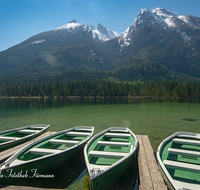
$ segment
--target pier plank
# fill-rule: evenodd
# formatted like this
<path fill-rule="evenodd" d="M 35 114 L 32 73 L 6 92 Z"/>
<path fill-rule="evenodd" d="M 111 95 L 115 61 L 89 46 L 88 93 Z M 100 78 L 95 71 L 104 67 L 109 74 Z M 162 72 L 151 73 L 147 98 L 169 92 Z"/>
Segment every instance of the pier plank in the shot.
<path fill-rule="evenodd" d="M 137 137 L 139 144 L 139 150 L 138 161 L 139 173 L 140 189 L 141 190 L 147 190 L 145 189 L 153 190 L 153 185 L 152 183 L 150 174 L 147 162 L 147 160 L 145 152 L 145 147 L 143 146 L 145 146 L 143 142 L 142 135 L 137 135 Z"/>
<path fill-rule="evenodd" d="M 139 150 L 138 163 L 139 167 L 140 185 L 140 189 L 142 190 L 151 189 L 156 190 L 167 189 L 167 188 L 162 177 L 155 158 L 153 150 L 148 137 L 147 135 L 137 135 L 138 140 L 140 149 Z"/>

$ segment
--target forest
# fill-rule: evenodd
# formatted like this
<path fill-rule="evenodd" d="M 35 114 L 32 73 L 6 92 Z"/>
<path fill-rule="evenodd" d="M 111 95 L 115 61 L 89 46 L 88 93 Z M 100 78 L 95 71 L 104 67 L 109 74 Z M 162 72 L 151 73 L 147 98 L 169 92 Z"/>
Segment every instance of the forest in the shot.
<path fill-rule="evenodd" d="M 121 97 L 132 98 L 136 97 L 155 98 L 194 98 L 198 99 L 200 96 L 200 85 L 195 82 L 193 84 L 189 83 L 184 83 L 173 81 L 164 81 L 156 83 L 153 81 L 147 82 L 149 83 L 139 81 L 129 82 L 120 82 L 104 81 L 100 82 L 88 81 L 77 81 L 62 83 L 58 80 L 54 83 L 52 82 L 44 83 L 46 82 L 35 84 L 6 84 L 0 86 L 0 97 L 47 97 L 67 97 L 72 96 L 87 97 L 91 96 L 96 98 L 101 97 Z"/>

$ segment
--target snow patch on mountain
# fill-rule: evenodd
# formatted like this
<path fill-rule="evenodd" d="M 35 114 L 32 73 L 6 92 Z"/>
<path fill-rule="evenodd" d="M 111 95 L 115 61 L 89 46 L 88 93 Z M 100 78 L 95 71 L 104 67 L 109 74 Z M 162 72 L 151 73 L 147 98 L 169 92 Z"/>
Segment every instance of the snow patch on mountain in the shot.
<path fill-rule="evenodd" d="M 35 41 L 30 43 L 31 44 L 38 44 L 44 42 L 46 40 L 39 40 Z"/>

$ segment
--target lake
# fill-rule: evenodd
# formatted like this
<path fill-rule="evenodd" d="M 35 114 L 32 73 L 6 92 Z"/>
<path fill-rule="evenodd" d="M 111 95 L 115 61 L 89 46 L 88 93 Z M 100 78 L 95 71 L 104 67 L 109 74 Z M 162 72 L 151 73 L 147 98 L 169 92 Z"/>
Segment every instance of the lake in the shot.
<path fill-rule="evenodd" d="M 129 100 L 107 99 L 96 99 L 98 100 L 90 99 L 20 99 L 10 98 L 6 99 L 2 98 L 0 101 L 0 130 L 4 130 L 19 127 L 35 124 L 50 124 L 50 131 L 58 131 L 77 126 L 95 126 L 95 134 L 109 127 L 128 127 L 136 134 L 141 134 L 148 135 L 154 151 L 155 152 L 161 141 L 168 136 L 178 131 L 184 131 L 200 133 L 200 101 L 196 100 L 192 100 L 188 101 L 184 100 Z"/>

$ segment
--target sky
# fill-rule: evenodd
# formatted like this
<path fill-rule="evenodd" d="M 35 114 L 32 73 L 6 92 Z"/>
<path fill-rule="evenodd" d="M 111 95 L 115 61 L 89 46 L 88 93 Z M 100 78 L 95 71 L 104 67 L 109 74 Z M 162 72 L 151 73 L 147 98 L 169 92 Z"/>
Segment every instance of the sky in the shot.
<path fill-rule="evenodd" d="M 161 7 L 166 9 L 183 15 L 187 14 L 200 17 L 200 0 L 129 0 L 0 0 L 0 52 L 24 41 L 30 37 L 39 33 L 55 29 L 69 22 L 74 19 L 80 23 L 85 23 L 97 27 L 99 22 L 100 23 L 109 29 L 120 33 L 125 31 L 133 22 L 142 8 L 153 9 L 156 7 Z"/>

